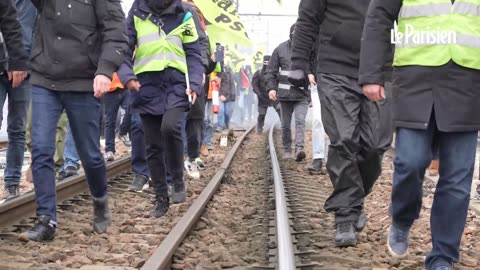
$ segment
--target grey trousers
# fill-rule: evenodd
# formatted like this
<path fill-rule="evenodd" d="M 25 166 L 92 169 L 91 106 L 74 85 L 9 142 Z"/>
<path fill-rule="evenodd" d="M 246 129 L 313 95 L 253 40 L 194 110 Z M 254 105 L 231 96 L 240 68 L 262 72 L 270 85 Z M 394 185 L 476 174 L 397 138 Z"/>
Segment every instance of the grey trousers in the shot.
<path fill-rule="evenodd" d="M 330 139 L 330 143 L 326 167 L 330 177 L 334 190 L 325 203 L 325 209 L 330 212 L 335 212 L 336 224 L 348 222 L 356 222 L 363 207 L 364 199 L 371 191 L 381 172 L 381 162 L 384 153 L 391 145 L 393 134 L 390 103 L 390 85 L 386 86 L 388 95 L 386 100 L 377 103 L 369 101 L 363 94 L 355 79 L 340 75 L 328 74 L 319 74 L 318 78 L 319 93 L 321 102 L 322 118 L 324 128 Z"/>
<path fill-rule="evenodd" d="M 292 121 L 292 114 L 295 118 L 295 152 L 304 150 L 305 125 L 305 121 L 308 109 L 308 103 L 305 99 L 304 101 L 280 101 L 281 120 L 282 126 L 282 136 L 283 148 L 284 152 L 288 152 L 291 153 L 292 149 L 292 135 L 291 131 Z"/>

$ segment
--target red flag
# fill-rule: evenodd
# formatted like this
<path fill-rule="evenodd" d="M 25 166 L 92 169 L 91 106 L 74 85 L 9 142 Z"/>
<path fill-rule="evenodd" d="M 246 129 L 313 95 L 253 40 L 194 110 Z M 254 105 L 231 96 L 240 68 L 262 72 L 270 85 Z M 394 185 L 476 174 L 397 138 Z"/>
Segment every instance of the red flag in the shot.
<path fill-rule="evenodd" d="M 250 88 L 250 83 L 249 79 L 246 74 L 244 69 L 241 69 L 241 75 L 242 83 L 242 87 L 243 89 L 247 89 Z"/>

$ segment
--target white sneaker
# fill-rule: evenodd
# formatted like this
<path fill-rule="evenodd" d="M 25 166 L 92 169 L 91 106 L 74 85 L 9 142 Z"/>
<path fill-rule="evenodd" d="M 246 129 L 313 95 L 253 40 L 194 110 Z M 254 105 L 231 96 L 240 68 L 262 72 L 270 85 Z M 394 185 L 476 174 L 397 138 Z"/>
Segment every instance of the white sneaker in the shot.
<path fill-rule="evenodd" d="M 184 163 L 185 170 L 186 170 L 188 175 L 192 178 L 194 179 L 198 179 L 200 178 L 200 174 L 198 170 L 198 168 L 195 162 L 193 162 L 193 163 L 187 160 Z"/>
<path fill-rule="evenodd" d="M 106 162 L 114 161 L 115 159 L 115 154 L 113 152 L 109 151 L 110 152 L 105 153 L 104 158 Z"/>

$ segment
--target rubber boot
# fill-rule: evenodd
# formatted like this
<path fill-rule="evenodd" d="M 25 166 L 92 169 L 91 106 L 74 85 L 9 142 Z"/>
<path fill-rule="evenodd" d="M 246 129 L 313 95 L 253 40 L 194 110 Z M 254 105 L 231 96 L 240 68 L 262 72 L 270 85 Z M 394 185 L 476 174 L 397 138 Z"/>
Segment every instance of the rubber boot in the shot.
<path fill-rule="evenodd" d="M 438 173 L 439 165 L 439 160 L 432 160 L 432 161 L 429 168 L 429 175 L 432 176 L 438 176 L 439 172 Z"/>
<path fill-rule="evenodd" d="M 94 209 L 93 228 L 96 233 L 105 233 L 107 229 L 111 224 L 111 214 L 110 210 L 108 206 L 108 196 L 107 194 L 100 198 L 93 198 Z"/>

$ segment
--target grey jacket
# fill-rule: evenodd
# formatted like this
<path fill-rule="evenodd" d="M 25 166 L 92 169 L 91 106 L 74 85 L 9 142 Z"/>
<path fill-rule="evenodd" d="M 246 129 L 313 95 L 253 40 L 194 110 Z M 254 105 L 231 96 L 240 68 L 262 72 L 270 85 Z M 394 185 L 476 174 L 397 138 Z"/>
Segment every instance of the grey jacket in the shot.
<path fill-rule="evenodd" d="M 124 53 L 128 46 L 125 25 L 125 17 L 120 2 L 115 0 L 31 0 L 40 12 L 34 35 L 34 42 L 31 54 L 32 77 L 31 83 L 51 90 L 62 91 L 74 91 L 89 92 L 93 91 L 93 80 L 96 75 L 100 74 L 110 77 L 124 61 Z"/>
<path fill-rule="evenodd" d="M 303 90 L 308 88 L 307 83 L 303 89 L 293 86 L 291 86 L 288 80 L 288 75 L 290 70 L 291 58 L 291 41 L 285 41 L 278 46 L 273 52 L 270 60 L 265 72 L 265 84 L 267 91 L 276 90 L 277 94 L 278 100 L 283 101 L 298 101 L 307 100 L 309 96 L 308 90 Z"/>

